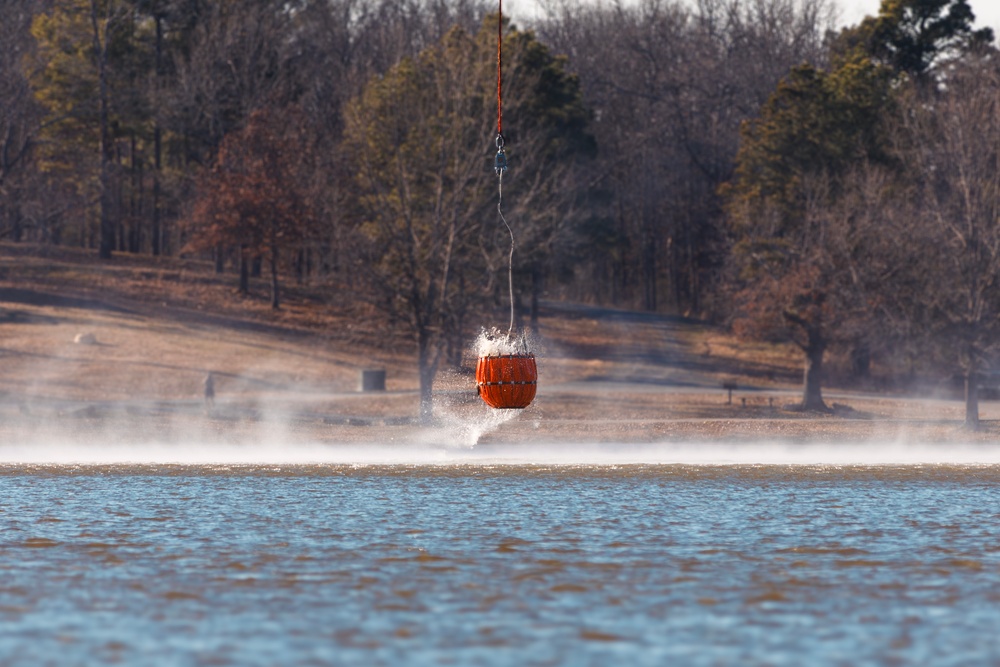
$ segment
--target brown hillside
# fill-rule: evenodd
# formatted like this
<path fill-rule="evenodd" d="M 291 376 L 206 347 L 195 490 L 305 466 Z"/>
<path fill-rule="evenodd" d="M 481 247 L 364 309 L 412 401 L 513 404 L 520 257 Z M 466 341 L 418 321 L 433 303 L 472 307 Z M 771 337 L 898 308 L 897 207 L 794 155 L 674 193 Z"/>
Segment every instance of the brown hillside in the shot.
<path fill-rule="evenodd" d="M 156 430 L 169 421 L 208 421 L 216 432 L 239 431 L 277 415 L 325 439 L 338 439 L 345 427 L 411 423 L 417 412 L 417 382 L 412 344 L 340 309 L 333 295 L 290 285 L 280 312 L 270 310 L 265 284 L 254 284 L 250 298 L 236 296 L 233 276 L 218 276 L 204 262 L 123 255 L 103 264 L 90 251 L 0 243 L 0 420 L 9 428 L 64 423 L 69 430 L 98 421 L 125 420 Z M 503 429 L 508 436 L 544 429 L 550 437 L 642 438 L 775 434 L 793 437 L 835 427 L 869 434 L 878 418 L 898 420 L 929 416 L 927 405 L 857 395 L 833 418 L 784 411 L 781 405 L 794 401 L 800 358 L 792 349 L 739 344 L 719 330 L 688 319 L 550 302 L 543 306 L 538 335 L 539 391 L 534 403 Z M 435 387 L 441 414 L 473 414 L 487 410 L 476 398 L 470 357 L 461 368 L 442 372 Z M 360 371 L 371 368 L 386 369 L 387 392 L 359 392 Z M 960 404 L 935 402 L 934 423 L 950 429 L 960 416 Z M 216 376 L 217 404 L 206 416 L 202 398 L 203 379 L 210 370 Z M 737 384 L 731 404 L 723 383 Z M 91 335 L 93 344 L 73 341 Z"/>

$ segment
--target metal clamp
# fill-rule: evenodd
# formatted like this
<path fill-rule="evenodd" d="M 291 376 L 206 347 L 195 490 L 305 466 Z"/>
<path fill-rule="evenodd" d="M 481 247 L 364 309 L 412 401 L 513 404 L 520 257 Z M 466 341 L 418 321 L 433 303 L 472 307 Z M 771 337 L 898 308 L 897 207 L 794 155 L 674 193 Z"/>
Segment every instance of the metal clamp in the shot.
<path fill-rule="evenodd" d="M 495 157 L 495 162 L 494 166 L 496 174 L 499 176 L 508 169 L 507 161 L 504 149 L 505 141 L 502 134 L 498 133 L 496 139 L 496 144 L 498 151 Z"/>

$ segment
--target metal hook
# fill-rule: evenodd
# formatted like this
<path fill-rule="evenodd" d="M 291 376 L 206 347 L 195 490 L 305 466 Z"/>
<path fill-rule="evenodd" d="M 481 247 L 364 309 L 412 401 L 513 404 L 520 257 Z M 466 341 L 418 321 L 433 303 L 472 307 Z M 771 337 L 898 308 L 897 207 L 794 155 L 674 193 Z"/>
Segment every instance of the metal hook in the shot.
<path fill-rule="evenodd" d="M 494 165 L 496 174 L 499 176 L 508 169 L 506 157 L 504 152 L 505 151 L 501 150 L 497 152 L 495 159 L 495 165 Z"/>
<path fill-rule="evenodd" d="M 495 141 L 498 151 L 495 158 L 495 173 L 499 176 L 508 169 L 506 156 L 504 150 L 505 140 L 502 134 L 498 133 Z"/>

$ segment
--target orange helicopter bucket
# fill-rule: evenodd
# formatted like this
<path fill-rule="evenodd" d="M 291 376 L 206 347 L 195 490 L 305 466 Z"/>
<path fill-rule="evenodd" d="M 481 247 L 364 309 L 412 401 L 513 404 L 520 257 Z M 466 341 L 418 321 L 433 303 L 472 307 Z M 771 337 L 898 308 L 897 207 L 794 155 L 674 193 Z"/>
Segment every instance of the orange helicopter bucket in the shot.
<path fill-rule="evenodd" d="M 486 404 L 497 409 L 522 409 L 527 407 L 535 397 L 537 386 L 537 368 L 534 354 L 500 354 L 479 357 L 476 371 L 477 391 Z"/>

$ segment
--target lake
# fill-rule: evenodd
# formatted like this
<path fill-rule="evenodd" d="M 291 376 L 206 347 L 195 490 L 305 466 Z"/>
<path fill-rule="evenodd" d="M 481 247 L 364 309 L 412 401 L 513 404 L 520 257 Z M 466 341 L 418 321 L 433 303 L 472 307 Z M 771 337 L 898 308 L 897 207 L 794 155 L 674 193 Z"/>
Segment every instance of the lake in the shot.
<path fill-rule="evenodd" d="M 0 447 L 0 664 L 9 665 L 737 665 L 963 665 L 1000 663 L 1000 456 L 992 447 L 898 444 L 871 446 L 712 445 L 570 445 L 451 448 L 432 444 L 347 446 L 312 445 L 87 447 L 51 445 Z"/>

